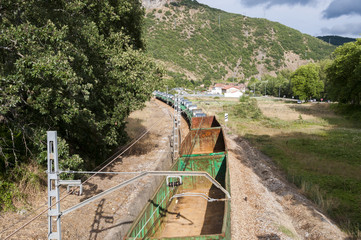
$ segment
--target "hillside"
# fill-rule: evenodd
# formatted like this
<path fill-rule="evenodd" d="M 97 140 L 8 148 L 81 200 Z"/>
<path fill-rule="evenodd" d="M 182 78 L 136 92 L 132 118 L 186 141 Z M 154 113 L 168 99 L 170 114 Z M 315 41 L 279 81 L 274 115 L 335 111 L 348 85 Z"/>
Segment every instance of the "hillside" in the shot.
<path fill-rule="evenodd" d="M 317 38 L 322 40 L 330 44 L 337 46 L 344 45 L 342 44 L 350 42 L 354 42 L 357 40 L 354 38 L 343 37 L 339 36 L 332 35 L 330 36 L 318 36 Z"/>
<path fill-rule="evenodd" d="M 267 73 L 274 74 L 278 71 L 285 68 L 295 69 L 299 66 L 309 61 L 315 61 L 325 58 L 336 48 L 320 40 L 278 23 L 269 21 L 265 19 L 252 18 L 237 14 L 228 13 L 190 0 L 185 0 L 173 2 L 157 1 L 152 5 L 150 0 L 143 3 L 147 8 L 146 15 L 145 37 L 147 44 L 147 49 L 151 55 L 165 66 L 169 76 L 179 83 L 185 80 L 204 81 L 236 80 L 248 79 L 253 76 L 259 77 Z"/>

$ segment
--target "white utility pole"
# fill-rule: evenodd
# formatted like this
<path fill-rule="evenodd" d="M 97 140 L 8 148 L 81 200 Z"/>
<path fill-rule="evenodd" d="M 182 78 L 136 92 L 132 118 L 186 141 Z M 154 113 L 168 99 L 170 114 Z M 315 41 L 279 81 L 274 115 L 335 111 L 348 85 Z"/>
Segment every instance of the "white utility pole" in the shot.
<path fill-rule="evenodd" d="M 58 160 L 57 137 L 57 131 L 47 131 L 47 153 L 48 173 L 47 171 L 48 177 L 48 212 L 48 239 L 56 239 L 61 240 L 61 217 L 59 197 L 59 169 Z M 57 224 L 53 226 L 53 220 L 54 216 Z M 54 207 L 54 203 L 56 203 Z"/>

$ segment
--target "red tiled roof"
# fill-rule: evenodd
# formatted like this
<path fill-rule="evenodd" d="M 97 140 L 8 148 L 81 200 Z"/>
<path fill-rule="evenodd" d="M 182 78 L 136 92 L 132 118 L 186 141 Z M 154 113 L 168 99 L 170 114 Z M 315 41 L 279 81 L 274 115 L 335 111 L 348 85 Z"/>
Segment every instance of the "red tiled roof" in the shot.
<path fill-rule="evenodd" d="M 235 84 L 231 83 L 229 84 L 217 83 L 212 87 L 219 87 L 223 89 L 228 89 L 233 88 L 240 89 L 245 88 L 245 85 L 243 84 Z"/>
<path fill-rule="evenodd" d="M 232 88 L 241 89 L 241 87 L 240 86 L 236 86 L 228 85 L 229 86 L 224 86 L 223 89 L 228 89 Z"/>
<path fill-rule="evenodd" d="M 213 86 L 216 87 L 220 87 L 222 88 L 227 85 L 221 83 L 217 83 Z"/>

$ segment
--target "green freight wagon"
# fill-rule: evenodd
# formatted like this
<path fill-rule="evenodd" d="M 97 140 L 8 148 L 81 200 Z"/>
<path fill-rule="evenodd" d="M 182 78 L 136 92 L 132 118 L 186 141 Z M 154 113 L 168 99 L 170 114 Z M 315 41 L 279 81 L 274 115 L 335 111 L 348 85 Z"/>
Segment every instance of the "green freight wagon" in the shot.
<path fill-rule="evenodd" d="M 156 191 L 133 224 L 124 239 L 172 239 L 176 240 L 185 239 L 231 239 L 230 198 L 230 187 L 227 154 L 227 149 L 225 140 L 223 130 L 214 116 L 191 118 L 191 130 L 182 143 L 180 152 L 180 156 L 172 166 L 171 171 L 176 171 L 194 173 L 208 173 L 208 178 L 204 176 L 167 176 L 161 183 Z"/>

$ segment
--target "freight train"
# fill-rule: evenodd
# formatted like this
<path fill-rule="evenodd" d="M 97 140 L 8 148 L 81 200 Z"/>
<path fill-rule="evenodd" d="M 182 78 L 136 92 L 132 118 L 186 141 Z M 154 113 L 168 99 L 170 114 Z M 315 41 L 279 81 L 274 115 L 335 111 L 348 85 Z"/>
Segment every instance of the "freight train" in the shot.
<path fill-rule="evenodd" d="M 231 239 L 231 222 L 230 213 L 231 209 L 230 198 L 230 187 L 227 146 L 222 128 L 215 116 L 208 116 L 191 101 L 181 98 L 179 102 L 184 117 L 188 120 L 190 131 L 181 144 L 179 157 L 171 167 L 171 173 L 181 173 L 174 176 L 170 175 L 164 178 L 153 195 L 132 225 L 124 239 L 172 239 L 176 240 L 187 239 Z M 174 107 L 175 96 L 157 91 L 153 93 L 157 99 Z"/>
<path fill-rule="evenodd" d="M 188 100 L 181 97 L 179 100 L 180 100 L 180 104 L 181 110 L 184 115 L 185 118 L 190 122 L 193 117 L 204 117 L 207 115 L 206 114 L 202 112 L 202 109 L 198 109 L 196 104 L 195 104 Z M 167 103 L 171 106 L 173 107 L 174 105 L 175 96 L 173 94 L 169 94 L 157 91 L 155 91 L 154 94 L 156 98 L 162 101 Z"/>

